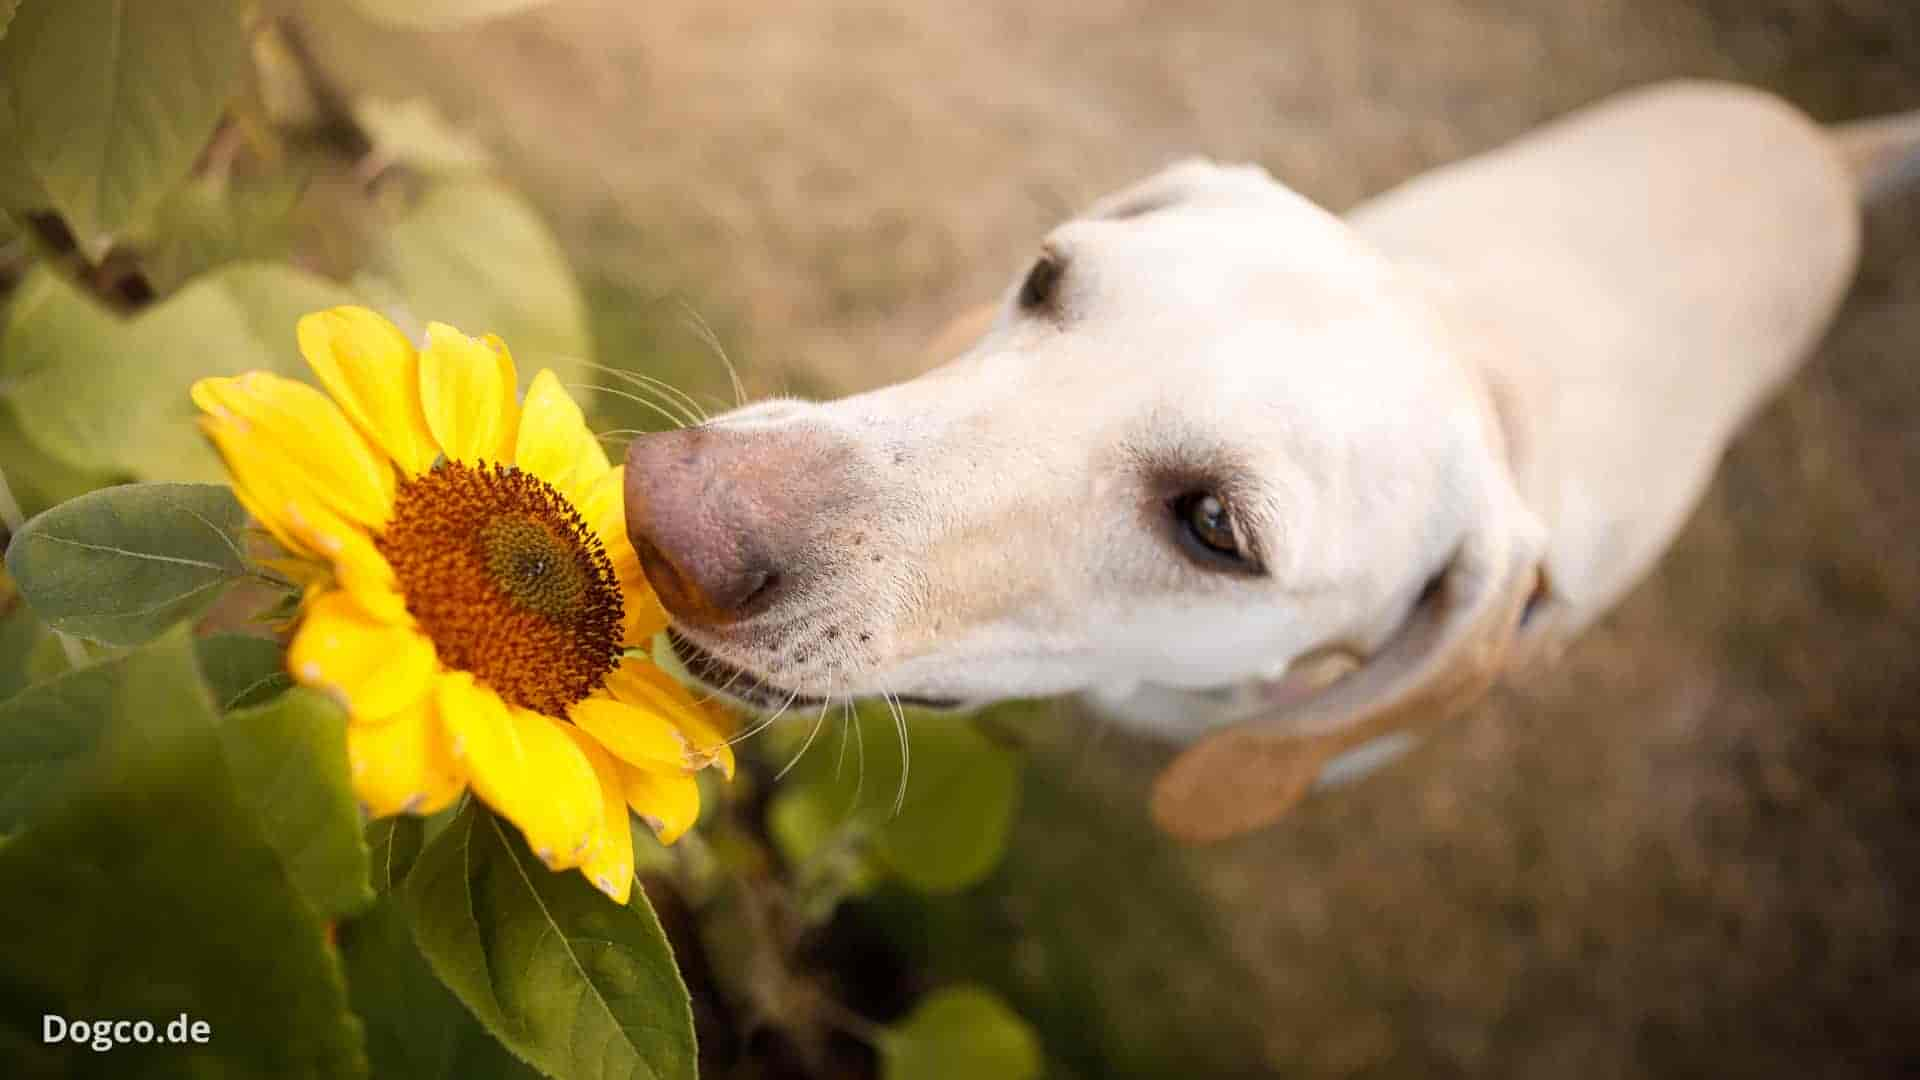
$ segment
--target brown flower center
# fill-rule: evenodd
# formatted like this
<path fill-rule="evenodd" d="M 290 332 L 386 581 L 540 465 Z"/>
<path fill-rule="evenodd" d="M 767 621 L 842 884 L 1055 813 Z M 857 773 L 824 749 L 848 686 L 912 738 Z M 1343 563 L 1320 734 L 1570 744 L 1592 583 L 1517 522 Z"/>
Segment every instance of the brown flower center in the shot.
<path fill-rule="evenodd" d="M 554 718 L 564 717 L 567 707 L 596 691 L 618 663 L 623 609 L 618 583 L 603 545 L 560 493 L 530 473 L 508 466 L 442 462 L 429 472 L 403 481 L 398 489 L 393 520 L 375 543 L 395 572 L 408 609 L 435 646 L 442 664 L 469 672 L 508 702 Z"/>

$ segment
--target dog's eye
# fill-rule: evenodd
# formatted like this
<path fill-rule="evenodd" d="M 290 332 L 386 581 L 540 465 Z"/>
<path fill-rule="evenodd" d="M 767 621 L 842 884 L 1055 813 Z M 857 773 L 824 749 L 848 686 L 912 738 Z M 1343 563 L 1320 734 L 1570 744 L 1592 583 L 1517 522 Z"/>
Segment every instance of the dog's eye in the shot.
<path fill-rule="evenodd" d="M 1196 547 L 1208 557 L 1226 559 L 1240 565 L 1249 561 L 1237 534 L 1230 508 L 1225 500 L 1212 492 L 1196 491 L 1182 495 L 1173 501 L 1172 508 L 1183 537 L 1191 547 Z"/>
<path fill-rule="evenodd" d="M 1051 252 L 1039 257 L 1030 270 L 1021 287 L 1018 298 L 1019 305 L 1024 310 L 1033 311 L 1051 306 L 1065 267 L 1063 261 Z"/>

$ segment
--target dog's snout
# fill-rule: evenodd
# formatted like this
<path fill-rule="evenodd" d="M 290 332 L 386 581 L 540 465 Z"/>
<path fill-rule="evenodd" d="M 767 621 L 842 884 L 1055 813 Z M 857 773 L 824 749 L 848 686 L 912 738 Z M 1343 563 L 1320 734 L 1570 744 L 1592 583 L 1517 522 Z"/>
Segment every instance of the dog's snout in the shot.
<path fill-rule="evenodd" d="M 626 527 L 646 575 L 669 612 L 680 622 L 714 627 L 740 621 L 768 608 L 815 572 L 812 538 L 820 507 L 845 469 L 836 467 L 834 449 L 820 436 L 797 432 L 699 427 L 637 438 L 626 452 Z"/>

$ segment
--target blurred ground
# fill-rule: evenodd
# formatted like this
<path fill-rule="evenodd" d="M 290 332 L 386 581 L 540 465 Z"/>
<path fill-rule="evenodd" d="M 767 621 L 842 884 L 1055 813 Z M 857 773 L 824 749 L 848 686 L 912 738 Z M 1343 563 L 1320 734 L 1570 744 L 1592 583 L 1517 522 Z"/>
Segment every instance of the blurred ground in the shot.
<path fill-rule="evenodd" d="M 1873 215 L 1861 283 L 1821 354 L 1734 447 L 1708 500 L 1656 575 L 1551 671 L 1529 675 L 1402 765 L 1312 806 L 1281 828 L 1225 848 L 1178 853 L 1148 834 L 1139 795 L 1160 751 L 1068 724 L 1042 734 L 1016 854 L 992 890 L 949 912 L 1001 948 L 947 956 L 929 930 L 925 964 L 991 976 L 1055 1028 L 1077 1024 L 1085 1044 L 1054 1049 L 1078 1072 L 1420 1076 L 1866 1075 L 1920 1063 L 1920 946 L 1912 916 L 1920 880 L 1920 490 L 1920 195 Z M 943 318 L 995 292 L 1050 224 L 1089 199 L 1188 151 L 1256 161 L 1335 208 L 1433 164 L 1486 147 L 1613 88 L 1676 74 L 1731 76 L 1779 90 L 1828 120 L 1920 106 L 1920 6 L 1901 0 L 1239 0 L 1202 6 L 1118 0 L 1036 4 L 561 0 L 542 12 L 455 34 L 384 40 L 316 0 L 304 3 L 323 64 L 351 85 L 399 95 L 426 93 L 494 145 L 551 216 L 599 296 L 601 348 L 639 345 L 646 298 L 685 295 L 716 322 L 759 388 L 859 389 L 911 372 Z"/>

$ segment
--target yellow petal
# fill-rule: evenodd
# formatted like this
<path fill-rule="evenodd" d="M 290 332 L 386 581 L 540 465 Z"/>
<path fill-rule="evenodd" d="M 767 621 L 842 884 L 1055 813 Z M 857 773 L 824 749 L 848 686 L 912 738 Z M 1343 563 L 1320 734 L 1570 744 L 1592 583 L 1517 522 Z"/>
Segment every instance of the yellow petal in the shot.
<path fill-rule="evenodd" d="M 666 716 L 603 696 L 594 696 L 575 703 L 568 712 L 571 720 L 596 739 L 617 757 L 629 763 L 659 768 L 683 768 L 688 766 L 688 745 L 676 727 Z"/>
<path fill-rule="evenodd" d="M 229 459 L 229 471 L 232 481 L 231 488 L 236 499 L 259 526 L 267 531 L 283 548 L 297 556 L 317 559 L 318 553 L 307 549 L 287 527 L 286 500 L 270 490 L 263 491 L 257 478 L 251 483 Z M 220 437 L 215 433 L 218 423 L 203 417 L 201 426 L 213 439 L 217 446 L 221 446 Z M 227 452 L 222 445 L 223 456 Z"/>
<path fill-rule="evenodd" d="M 628 805 L 648 823 L 663 844 L 672 844 L 697 821 L 700 809 L 699 790 L 693 775 L 681 772 L 665 771 L 657 772 L 622 766 L 624 782 L 623 793 Z"/>
<path fill-rule="evenodd" d="M 350 724 L 347 734 L 352 783 L 357 797 L 365 805 L 372 818 L 401 813 L 431 814 L 450 804 L 465 789 L 461 771 L 454 757 L 431 694 L 379 724 Z"/>
<path fill-rule="evenodd" d="M 450 672 L 439 681 L 440 712 L 472 789 L 490 806 L 521 829 L 534 853 L 554 869 L 577 866 L 592 853 L 593 834 L 604 813 L 595 773 L 583 754 L 551 719 L 511 707 L 465 672 Z"/>
<path fill-rule="evenodd" d="M 636 647 L 644 644 L 669 625 L 669 616 L 651 587 L 640 576 L 638 585 L 631 584 L 632 579 L 621 573 L 616 562 L 616 575 L 620 580 L 623 601 L 622 644 L 629 647 Z"/>
<path fill-rule="evenodd" d="M 406 336 L 388 320 L 363 307 L 346 306 L 307 315 L 297 323 L 297 337 L 301 353 L 323 385 L 359 430 L 410 476 L 428 470 L 438 452 L 419 403 L 418 358 Z"/>
<path fill-rule="evenodd" d="M 322 592 L 311 601 L 288 652 L 288 668 L 297 681 L 326 691 L 344 703 L 355 721 L 379 720 L 417 702 L 431 689 L 438 666 L 431 641 L 408 627 L 380 620 L 343 591 Z"/>
<path fill-rule="evenodd" d="M 427 426 L 447 458 L 469 463 L 480 461 L 509 464 L 514 450 L 518 417 L 516 373 L 510 354 L 497 337 L 471 338 L 445 323 L 429 324 L 427 349 L 419 356 L 420 398 Z"/>
<path fill-rule="evenodd" d="M 513 462 L 556 488 L 578 508 L 586 485 L 599 478 L 608 468 L 606 456 L 586 424 L 583 413 L 550 369 L 543 369 L 534 376 L 522 405 Z"/>
<path fill-rule="evenodd" d="M 602 541 L 623 593 L 622 643 L 631 647 L 643 643 L 668 626 L 669 616 L 646 578 L 636 551 L 626 533 L 624 509 L 624 465 L 611 468 L 588 489 L 579 506 L 583 517 Z"/>
<path fill-rule="evenodd" d="M 664 715 L 677 727 L 689 745 L 688 768 L 717 764 L 728 779 L 734 775 L 735 761 L 722 719 L 717 709 L 697 701 L 687 689 L 661 668 L 649 661 L 628 658 L 606 678 L 606 686 L 615 698 L 645 711 Z"/>
<path fill-rule="evenodd" d="M 295 524 L 296 534 L 330 560 L 337 585 L 354 598 L 367 613 L 384 622 L 406 626 L 413 626 L 413 618 L 408 609 L 391 566 L 379 552 L 370 538 L 357 530 L 329 533 L 320 528 L 304 530 Z"/>
<path fill-rule="evenodd" d="M 617 760 L 592 737 L 573 725 L 560 725 L 560 730 L 573 739 L 592 767 L 599 784 L 603 807 L 600 832 L 592 854 L 579 868 L 594 886 L 621 905 L 627 903 L 634 877 L 634 853 L 622 778 Z"/>
<path fill-rule="evenodd" d="M 631 544 L 627 536 L 624 508 L 625 464 L 603 470 L 589 483 L 584 486 L 576 505 L 586 523 L 598 534 L 611 550 L 616 540 L 631 552 Z"/>
<path fill-rule="evenodd" d="M 236 477 L 245 472 L 256 489 L 263 481 L 297 499 L 310 499 L 361 525 L 379 528 L 391 517 L 396 483 L 391 463 L 369 445 L 332 401 L 310 385 L 257 370 L 240 376 L 202 379 L 190 389 L 194 403 L 219 423 L 206 426 Z"/>
<path fill-rule="evenodd" d="M 365 530 L 312 506 L 293 501 L 283 505 L 280 513 L 281 525 L 296 549 L 326 561 L 336 584 L 353 597 L 368 614 L 380 621 L 409 626 L 414 624 L 392 568 Z"/>

